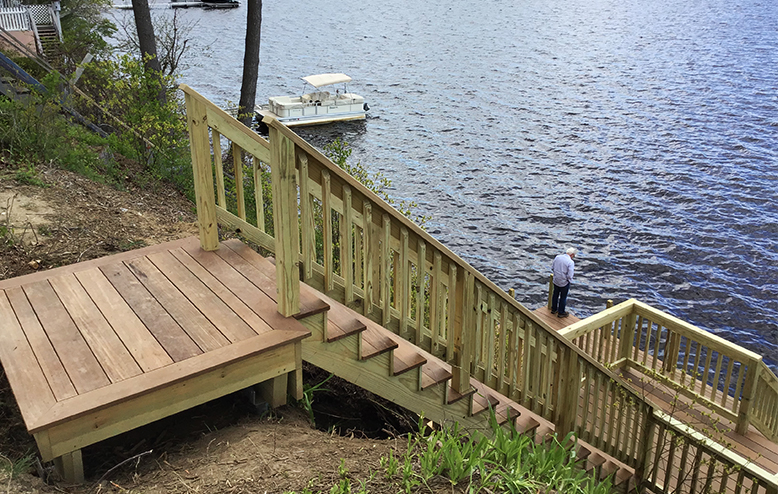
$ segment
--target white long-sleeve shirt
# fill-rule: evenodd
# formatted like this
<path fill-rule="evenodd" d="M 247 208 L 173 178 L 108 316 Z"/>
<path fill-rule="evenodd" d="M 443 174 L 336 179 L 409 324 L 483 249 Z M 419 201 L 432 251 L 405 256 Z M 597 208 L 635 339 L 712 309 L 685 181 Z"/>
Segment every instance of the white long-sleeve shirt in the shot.
<path fill-rule="evenodd" d="M 574 262 L 570 256 L 565 253 L 556 256 L 552 264 L 553 280 L 554 284 L 560 287 L 564 287 L 572 281 L 574 274 Z"/>

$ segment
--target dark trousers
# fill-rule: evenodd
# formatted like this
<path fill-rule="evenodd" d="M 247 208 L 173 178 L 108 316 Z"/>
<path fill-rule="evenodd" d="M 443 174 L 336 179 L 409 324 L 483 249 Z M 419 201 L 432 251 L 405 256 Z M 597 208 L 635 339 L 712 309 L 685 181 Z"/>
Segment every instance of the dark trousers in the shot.
<path fill-rule="evenodd" d="M 551 308 L 552 312 L 557 312 L 563 315 L 566 311 L 566 306 L 567 298 L 570 286 L 570 283 L 569 283 L 563 287 L 560 287 L 554 284 L 552 298 L 552 306 Z"/>

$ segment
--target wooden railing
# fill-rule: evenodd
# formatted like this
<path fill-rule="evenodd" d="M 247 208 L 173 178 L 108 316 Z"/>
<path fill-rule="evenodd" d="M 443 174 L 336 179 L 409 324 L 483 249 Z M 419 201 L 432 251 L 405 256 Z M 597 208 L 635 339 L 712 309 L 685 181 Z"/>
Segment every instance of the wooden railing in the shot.
<path fill-rule="evenodd" d="M 562 334 L 602 364 L 612 369 L 627 367 L 632 368 L 672 388 L 678 393 L 706 406 L 711 410 L 736 423 L 737 432 L 744 434 L 750 422 L 767 437 L 775 441 L 778 424 L 778 379 L 762 361 L 762 357 L 672 316 L 635 300 L 631 299 L 561 330 Z"/>
<path fill-rule="evenodd" d="M 30 21 L 30 15 L 28 11 L 25 7 L 13 7 L 15 8 L 0 7 L 0 27 L 1 27 L 8 31 L 27 31 L 31 30 Z"/>
<path fill-rule="evenodd" d="M 251 131 L 187 86 L 182 85 L 186 100 L 202 247 L 207 250 L 218 248 L 217 223 L 276 255 L 279 312 L 287 316 L 297 312 L 300 280 L 362 313 L 451 364 L 453 392 L 468 393 L 471 376 L 555 423 L 557 433 L 574 432 L 639 471 L 652 459 L 649 444 L 654 408 L 596 360 L 549 328 L 521 304 L 279 122 L 265 118 L 270 130 L 268 141 Z M 224 175 L 223 150 L 232 158 L 231 173 Z"/>

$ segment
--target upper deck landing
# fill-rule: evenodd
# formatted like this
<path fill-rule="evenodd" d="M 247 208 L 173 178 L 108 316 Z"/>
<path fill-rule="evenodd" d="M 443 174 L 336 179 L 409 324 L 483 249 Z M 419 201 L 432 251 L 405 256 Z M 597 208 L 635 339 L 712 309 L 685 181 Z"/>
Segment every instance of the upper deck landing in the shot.
<path fill-rule="evenodd" d="M 82 447 L 234 391 L 275 378 L 283 378 L 284 392 L 289 372 L 293 386 L 300 383 L 301 341 L 311 333 L 297 320 L 281 316 L 276 309 L 275 282 L 251 265 L 268 261 L 236 241 L 223 242 L 215 253 L 201 250 L 198 239 L 194 237 L 0 282 L 0 357 L 28 430 L 35 435 L 44 461 L 79 451 Z"/>

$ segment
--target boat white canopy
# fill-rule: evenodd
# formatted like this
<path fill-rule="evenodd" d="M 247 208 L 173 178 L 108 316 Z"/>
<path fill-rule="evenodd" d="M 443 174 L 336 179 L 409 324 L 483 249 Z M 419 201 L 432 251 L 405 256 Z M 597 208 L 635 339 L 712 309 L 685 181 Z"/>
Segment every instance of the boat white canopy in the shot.
<path fill-rule="evenodd" d="M 352 78 L 342 73 L 332 73 L 328 74 L 324 74 L 312 75 L 301 78 L 306 82 L 317 88 L 333 84 L 350 82 Z"/>

